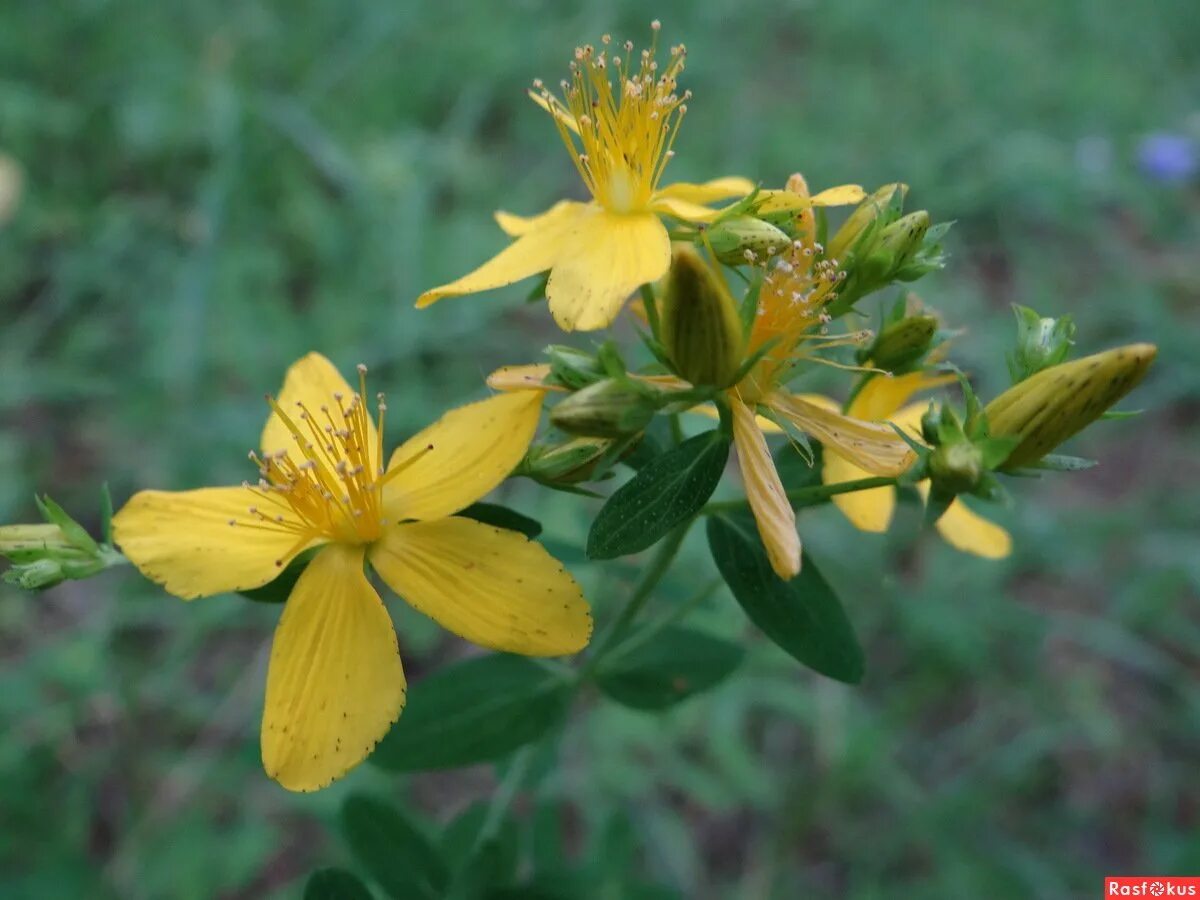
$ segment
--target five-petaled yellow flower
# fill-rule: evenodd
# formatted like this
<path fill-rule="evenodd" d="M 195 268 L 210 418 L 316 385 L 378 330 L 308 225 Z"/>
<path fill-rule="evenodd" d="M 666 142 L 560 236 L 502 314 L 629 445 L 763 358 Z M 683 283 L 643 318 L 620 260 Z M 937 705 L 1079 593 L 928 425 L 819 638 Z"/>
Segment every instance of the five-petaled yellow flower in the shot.
<path fill-rule="evenodd" d="M 671 48 L 668 62 L 660 69 L 654 44 L 638 53 L 629 42 L 616 49 L 606 35 L 600 50 L 590 45 L 576 49 L 569 82 L 563 80 L 561 100 L 537 81 L 530 96 L 549 112 L 592 199 L 588 202 L 560 201 L 543 214 L 526 218 L 499 211 L 495 216 L 501 228 L 516 240 L 496 256 L 463 278 L 421 294 L 416 306 L 427 306 L 444 297 L 476 293 L 503 286 L 549 270 L 546 294 L 553 317 L 563 330 L 593 330 L 609 326 L 632 291 L 665 275 L 672 253 L 663 215 L 686 222 L 707 222 L 716 214 L 707 204 L 748 194 L 754 187 L 746 178 L 726 177 L 700 184 L 680 183 L 659 187 L 691 93 L 677 91 L 677 78 L 684 66 L 686 51 L 682 45 Z"/>
<path fill-rule="evenodd" d="M 920 436 L 920 419 L 929 406 L 924 402 L 906 404 L 915 393 L 955 380 L 952 376 L 930 376 L 920 371 L 894 377 L 876 376 L 868 381 L 850 403 L 847 410 L 848 415 L 864 420 L 892 422 L 916 438 Z M 936 527 L 946 541 L 959 550 L 990 559 L 1008 557 L 1013 541 L 1006 530 L 976 514 L 960 499 L 956 498 L 937 521 Z M 885 532 L 890 525 L 895 505 L 895 488 L 887 486 L 833 496 L 833 502 L 858 529 L 870 532 Z M 822 479 L 825 484 L 835 484 L 868 477 L 869 473 L 832 448 L 826 447 L 823 459 Z M 916 485 L 923 497 L 928 495 L 928 481 Z M 814 402 L 824 402 L 834 409 L 840 408 L 834 401 L 813 397 Z"/>
<path fill-rule="evenodd" d="M 175 492 L 144 491 L 135 495 L 113 520 L 117 544 L 142 573 L 184 599 L 262 587 L 302 550 L 320 548 L 300 577 L 284 607 L 271 650 L 260 742 L 264 767 L 286 789 L 306 791 L 326 786 L 363 760 L 397 719 L 404 704 L 406 687 L 395 631 L 380 597 L 364 572 L 365 563 L 415 608 L 469 641 L 497 650 L 537 656 L 572 654 L 587 645 L 593 625 L 577 582 L 542 547 L 519 534 L 453 515 L 495 488 L 522 458 L 537 428 L 541 404 L 540 392 L 500 395 L 452 411 L 399 447 L 385 469 L 382 436 L 385 405 L 379 396 L 379 424 L 372 421 L 365 398 L 365 368 L 360 367 L 359 391 L 352 390 L 329 361 L 314 352 L 292 365 L 264 430 L 256 484 Z"/>

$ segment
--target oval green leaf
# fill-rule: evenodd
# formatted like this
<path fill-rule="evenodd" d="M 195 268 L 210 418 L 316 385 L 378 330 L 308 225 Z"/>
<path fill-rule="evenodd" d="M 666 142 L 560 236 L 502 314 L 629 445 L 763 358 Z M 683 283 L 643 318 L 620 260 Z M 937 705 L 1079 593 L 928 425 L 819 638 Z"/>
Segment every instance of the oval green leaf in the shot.
<path fill-rule="evenodd" d="M 435 898 L 443 896 L 448 879 L 446 867 L 439 853 L 421 830 L 392 805 L 379 799 L 361 794 L 352 794 L 344 802 L 341 811 L 342 832 L 356 860 L 392 898 Z"/>
<path fill-rule="evenodd" d="M 358 877 L 344 869 L 331 867 L 314 871 L 310 876 L 304 889 L 303 900 L 374 900 L 369 890 Z"/>
<path fill-rule="evenodd" d="M 709 516 L 707 532 L 711 553 L 723 578 L 751 621 L 771 640 L 803 664 L 828 677 L 848 683 L 860 683 L 864 673 L 863 653 L 847 617 L 836 595 L 807 554 L 803 556 L 800 574 L 788 581 L 781 579 L 772 569 L 751 517 L 739 516 Z"/>
<path fill-rule="evenodd" d="M 642 551 L 652 545 L 676 526 L 697 513 L 714 491 L 724 470 L 729 454 L 729 440 L 718 429 L 689 439 L 651 460 L 628 482 L 612 494 L 595 519 L 588 536 L 587 555 L 594 559 L 609 559 Z"/>
<path fill-rule="evenodd" d="M 563 676 L 523 657 L 498 654 L 464 661 L 445 668 L 410 688 L 406 710 L 369 759 L 376 765 L 394 771 L 420 771 L 456 767 L 494 760 L 542 736 L 560 721 L 569 701 L 570 684 Z"/>
<path fill-rule="evenodd" d="M 735 644 L 688 628 L 669 627 L 623 653 L 619 646 L 596 672 L 597 685 L 604 694 L 622 704 L 636 709 L 657 710 L 669 707 L 716 685 L 734 671 L 744 658 L 744 649 Z"/>

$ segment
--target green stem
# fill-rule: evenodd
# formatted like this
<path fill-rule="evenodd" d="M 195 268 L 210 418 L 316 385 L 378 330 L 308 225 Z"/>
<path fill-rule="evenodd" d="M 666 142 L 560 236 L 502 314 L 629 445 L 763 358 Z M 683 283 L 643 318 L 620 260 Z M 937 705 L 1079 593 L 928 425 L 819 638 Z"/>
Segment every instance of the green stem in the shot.
<path fill-rule="evenodd" d="M 821 485 L 787 491 L 786 495 L 791 500 L 802 504 L 816 502 L 838 495 L 887 486 L 894 486 L 898 483 L 896 477 L 875 476 L 829 485 Z M 747 500 L 712 502 L 702 508 L 701 514 L 708 515 L 728 511 L 736 511 L 746 508 Z"/>
<path fill-rule="evenodd" d="M 627 639 L 616 645 L 608 655 L 609 659 L 622 656 L 646 643 L 660 632 L 684 618 L 687 614 L 706 600 L 725 582 L 719 577 L 711 580 L 703 587 L 683 602 L 675 605 L 664 615 L 632 634 Z"/>
<path fill-rule="evenodd" d="M 657 339 L 659 335 L 659 322 L 656 298 L 652 286 L 647 284 L 641 286 L 640 291 L 646 312 L 647 320 L 651 330 L 651 334 Z"/>
<path fill-rule="evenodd" d="M 588 680 L 606 654 L 619 642 L 644 606 L 673 562 L 694 519 L 692 518 L 679 525 L 666 536 L 660 544 L 654 557 L 635 588 L 629 600 L 607 631 L 596 643 L 595 648 L 580 670 L 578 678 L 580 684 Z"/>

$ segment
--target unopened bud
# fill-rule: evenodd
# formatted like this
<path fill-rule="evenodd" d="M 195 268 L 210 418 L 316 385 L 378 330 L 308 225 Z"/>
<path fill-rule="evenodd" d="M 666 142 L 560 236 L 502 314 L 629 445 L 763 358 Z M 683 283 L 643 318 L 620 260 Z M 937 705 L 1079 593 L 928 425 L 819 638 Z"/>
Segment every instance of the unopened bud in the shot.
<path fill-rule="evenodd" d="M 707 230 L 708 240 L 714 254 L 719 261 L 728 265 L 743 265 L 747 259 L 747 252 L 752 253 L 755 259 L 763 260 L 781 252 L 790 246 L 791 240 L 786 233 L 774 225 L 761 219 L 750 216 L 738 216 L 717 223 Z"/>
<path fill-rule="evenodd" d="M 1014 382 L 1018 382 L 1040 371 L 1065 360 L 1073 343 L 1076 329 L 1070 315 L 1058 318 L 1042 317 L 1034 310 L 1020 305 L 1013 306 L 1017 321 L 1017 345 L 1009 360 L 1010 372 Z"/>
<path fill-rule="evenodd" d="M 878 367 L 893 373 L 900 372 L 922 358 L 929 349 L 938 327 L 938 321 L 932 316 L 912 316 L 885 326 L 863 356 Z"/>
<path fill-rule="evenodd" d="M 639 433 L 649 424 L 658 408 L 658 399 L 652 389 L 627 380 L 606 379 L 590 385 L 566 398 L 552 409 L 549 420 L 565 433 L 588 437 L 617 438 Z"/>
<path fill-rule="evenodd" d="M 1005 460 L 1005 467 L 1017 467 L 1035 462 L 1094 421 L 1139 383 L 1156 356 L 1157 348 L 1149 344 L 1132 344 L 1046 368 L 1008 389 L 989 403 L 985 409 L 989 430 L 993 436 L 1009 436 L 1021 439 Z"/>
<path fill-rule="evenodd" d="M 843 259 L 846 253 L 855 243 L 864 231 L 889 208 L 899 191 L 901 200 L 907 194 L 907 184 L 893 183 L 880 188 L 866 198 L 850 215 L 826 246 L 827 255 L 832 258 Z"/>
<path fill-rule="evenodd" d="M 985 471 L 983 455 L 980 449 L 969 441 L 962 440 L 936 447 L 930 455 L 928 462 L 928 471 L 935 485 L 947 493 L 954 494 L 969 492 L 975 489 Z"/>
<path fill-rule="evenodd" d="M 552 345 L 545 350 L 550 362 L 550 372 L 555 381 L 571 390 L 578 390 L 603 377 L 604 373 L 596 358 L 592 355 L 568 346 Z"/>
<path fill-rule="evenodd" d="M 744 341 L 741 319 L 734 301 L 722 277 L 707 264 L 691 246 L 681 245 L 675 251 L 664 296 L 660 318 L 661 339 L 671 361 L 679 375 L 693 384 L 724 387 L 735 375 L 742 360 Z"/>
<path fill-rule="evenodd" d="M 22 176 L 20 167 L 12 158 L 0 152 L 0 226 L 4 225 L 14 214 L 18 205 L 22 189 Z"/>
<path fill-rule="evenodd" d="M 931 225 L 930 214 L 925 210 L 919 210 L 903 216 L 883 229 L 881 233 L 877 252 L 884 252 L 893 260 L 892 269 L 896 269 L 920 248 Z"/>
<path fill-rule="evenodd" d="M 572 484 L 586 480 L 591 476 L 597 465 L 612 445 L 612 441 L 604 438 L 581 437 L 556 445 L 538 445 L 531 447 L 524 461 L 518 469 L 518 474 L 526 475 L 537 480 L 561 484 Z"/>

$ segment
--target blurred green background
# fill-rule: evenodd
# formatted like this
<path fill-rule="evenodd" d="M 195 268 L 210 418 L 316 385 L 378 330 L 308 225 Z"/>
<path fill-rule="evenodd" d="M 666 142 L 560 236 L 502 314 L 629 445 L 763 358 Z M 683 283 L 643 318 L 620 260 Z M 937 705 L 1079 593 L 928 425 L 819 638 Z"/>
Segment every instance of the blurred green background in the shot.
<path fill-rule="evenodd" d="M 103 480 L 119 502 L 140 487 L 180 488 L 242 480 L 266 410 L 260 398 L 303 351 L 320 349 L 345 369 L 362 360 L 389 395 L 392 438 L 409 433 L 452 404 L 483 396 L 482 375 L 559 339 L 542 305 L 522 305 L 523 287 L 413 310 L 416 293 L 464 272 L 504 244 L 491 210 L 535 211 L 582 189 L 549 121 L 523 94 L 534 76 L 557 82 L 573 46 L 608 31 L 644 42 L 651 16 L 690 50 L 684 85 L 695 93 L 669 176 L 691 180 L 738 172 L 776 185 L 798 169 L 814 184 L 910 182 L 909 205 L 955 221 L 949 270 L 920 284 L 922 297 L 967 330 L 955 350 L 986 397 L 1002 389 L 1013 301 L 1077 317 L 1081 352 L 1141 339 L 1160 344 L 1158 366 L 1124 407 L 1149 409 L 1136 421 L 1101 423 L 1067 449 L 1103 460 L 1097 470 L 1013 484 L 1018 506 L 995 514 L 1014 530 L 1017 552 L 1001 565 L 964 557 L 939 544 L 855 534 L 831 507 L 802 515 L 801 532 L 839 589 L 868 651 L 867 682 L 851 689 L 809 674 L 754 633 L 727 594 L 718 592 L 697 620 L 754 645 L 749 663 L 720 688 L 658 717 L 597 700 L 577 709 L 556 770 L 517 810 L 552 809 L 571 859 L 594 875 L 595 896 L 628 897 L 631 878 L 689 898 L 1098 897 L 1105 873 L 1200 873 L 1200 612 L 1200 353 L 1200 193 L 1195 176 L 1171 179 L 1143 142 L 1154 133 L 1200 138 L 1200 20 L 1193 0 L 970 3 L 804 2 L 515 3 L 455 2 L 14 2 L 0 5 L 0 148 L 25 170 L 24 195 L 0 242 L 0 521 L 34 520 L 33 492 L 47 491 L 93 526 Z M 278 610 L 228 596 L 185 605 L 124 571 L 31 596 L 0 585 L 0 893 L 5 897 L 236 898 L 297 896 L 310 869 L 347 860 L 331 822 L 348 789 L 373 788 L 405 801 L 435 827 L 491 791 L 487 767 L 396 780 L 366 766 L 319 795 L 289 796 L 259 769 L 257 736 L 267 645 Z M 578 547 L 596 502 L 516 487 L 505 498 L 545 521 L 551 541 Z M 467 648 L 393 602 L 411 682 Z M 638 571 L 635 560 L 614 568 L 571 562 L 606 618 Z M 697 532 L 655 604 L 686 596 L 714 572 Z"/>

